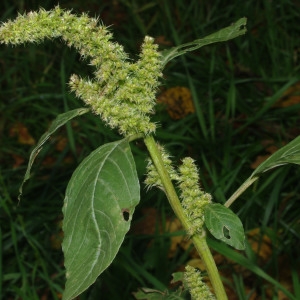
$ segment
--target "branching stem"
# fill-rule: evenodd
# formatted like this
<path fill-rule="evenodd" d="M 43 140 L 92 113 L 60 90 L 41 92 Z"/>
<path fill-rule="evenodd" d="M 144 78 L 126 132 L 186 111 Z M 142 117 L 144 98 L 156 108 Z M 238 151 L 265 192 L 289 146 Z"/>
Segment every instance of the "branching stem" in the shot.
<path fill-rule="evenodd" d="M 163 162 L 160 151 L 157 146 L 153 136 L 150 135 L 146 137 L 145 136 L 144 141 L 146 146 L 150 154 L 150 155 L 160 177 L 170 204 L 175 214 L 181 222 L 187 232 L 191 225 L 184 212 L 177 194 L 166 169 Z M 193 235 L 191 238 L 199 254 L 205 265 L 216 296 L 218 300 L 226 300 L 228 299 L 222 282 L 219 274 L 214 260 L 206 242 L 206 237 L 204 233 L 202 236 L 198 235 Z"/>
<path fill-rule="evenodd" d="M 225 207 L 229 207 L 244 191 L 256 181 L 259 177 L 258 176 L 254 176 L 256 177 L 248 178 L 236 191 L 224 204 Z"/>

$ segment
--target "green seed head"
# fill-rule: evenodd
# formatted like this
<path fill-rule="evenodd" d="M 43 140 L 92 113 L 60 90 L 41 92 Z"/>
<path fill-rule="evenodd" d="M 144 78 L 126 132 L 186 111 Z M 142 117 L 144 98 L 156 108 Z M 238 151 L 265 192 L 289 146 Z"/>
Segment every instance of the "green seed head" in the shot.
<path fill-rule="evenodd" d="M 204 210 L 206 206 L 211 202 L 211 195 L 202 191 L 199 186 L 199 181 L 200 181 L 197 168 L 192 158 L 187 157 L 183 159 L 182 164 L 179 168 L 179 186 L 181 193 L 182 205 L 187 216 L 189 220 L 192 225 L 188 233 L 190 235 L 197 233 L 201 233 L 203 229 L 204 221 Z"/>
<path fill-rule="evenodd" d="M 161 57 L 152 38 L 146 36 L 142 45 L 139 59 L 134 63 L 129 62 L 128 57 L 122 46 L 111 41 L 112 35 L 105 26 L 99 24 L 97 19 L 91 18 L 84 14 L 77 16 L 56 6 L 52 11 L 46 11 L 41 9 L 37 12 L 30 12 L 24 15 L 20 15 L 13 21 L 8 21 L 0 26 L 0 43 L 15 45 L 28 42 L 41 42 L 45 39 L 60 38 L 69 46 L 75 47 L 82 57 L 89 60 L 91 65 L 95 67 L 94 73 L 95 77 L 91 80 L 79 78 L 76 74 L 71 77 L 69 82 L 71 89 L 79 97 L 112 128 L 117 128 L 121 134 L 126 136 L 141 133 L 145 135 L 155 132 L 157 126 L 150 121 L 150 116 L 153 112 L 155 103 L 155 96 L 161 75 L 162 67 Z"/>
<path fill-rule="evenodd" d="M 203 279 L 200 272 L 193 267 L 188 265 L 186 267 L 186 271 L 184 274 L 184 281 L 188 288 L 190 292 L 192 300 L 214 300 L 216 299 L 214 295 L 211 292 L 208 287 L 203 281 Z"/>

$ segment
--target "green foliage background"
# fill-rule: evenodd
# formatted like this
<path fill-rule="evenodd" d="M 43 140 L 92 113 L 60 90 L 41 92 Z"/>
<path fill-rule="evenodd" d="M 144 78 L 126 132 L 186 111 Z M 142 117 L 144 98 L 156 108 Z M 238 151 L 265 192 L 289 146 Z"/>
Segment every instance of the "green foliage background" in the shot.
<path fill-rule="evenodd" d="M 194 1 L 128 1 L 60 1 L 60 6 L 79 12 L 89 11 L 91 16 L 100 16 L 104 24 L 110 25 L 115 38 L 135 58 L 144 35 L 149 34 L 161 42 L 161 49 L 189 42 L 213 32 L 244 16 L 248 18 L 248 34 L 226 44 L 209 46 L 172 61 L 165 69 L 163 87 L 186 86 L 191 90 L 196 112 L 175 122 L 168 116 L 164 108 L 159 106 L 154 120 L 162 122 L 156 137 L 172 154 L 175 162 L 187 154 L 197 160 L 205 190 L 211 192 L 217 202 L 223 203 L 252 172 L 250 166 L 257 157 L 266 153 L 265 140 L 279 147 L 299 135 L 299 104 L 283 107 L 277 105 L 287 89 L 299 81 L 299 1 L 281 1 L 276 5 L 269 1 Z M 72 73 L 88 75 L 92 72 L 75 52 L 58 42 L 47 42 L 40 46 L 0 47 L 0 189 L 1 255 L 0 294 L 6 299 L 39 299 L 45 295 L 50 299 L 58 299 L 63 289 L 65 278 L 61 248 L 53 248 L 53 240 L 60 232 L 61 209 L 67 183 L 76 166 L 94 149 L 118 138 L 117 133 L 107 129 L 95 115 L 88 114 L 61 129 L 61 134 L 69 138 L 62 152 L 56 150 L 57 135 L 45 146 L 33 169 L 33 178 L 24 185 L 24 195 L 21 202 L 16 201 L 30 151 L 30 146 L 20 144 L 15 137 L 10 137 L 10 128 L 17 122 L 24 124 L 36 140 L 44 133 L 56 115 L 83 105 L 68 90 L 66 83 Z M 266 264 L 259 265 L 259 257 L 249 246 L 245 255 L 257 266 L 270 274 L 277 280 L 287 279 L 294 294 L 300 299 L 298 267 L 299 229 L 299 168 L 288 165 L 262 177 L 254 189 L 248 191 L 232 206 L 247 230 L 258 228 L 271 239 L 273 247 Z M 172 272 L 179 270 L 189 258 L 190 252 L 179 248 L 169 257 L 170 237 L 183 232 L 169 233 L 161 230 L 172 215 L 163 194 L 154 190 L 141 190 L 142 201 L 135 214 L 133 224 L 137 224 L 144 216 L 142 212 L 149 207 L 157 209 L 159 222 L 154 222 L 154 232 L 138 235 L 133 231 L 129 232 L 115 262 L 80 299 L 120 299 L 120 290 L 124 299 L 132 299 L 131 293 L 142 285 L 163 290 L 169 285 Z M 238 299 L 243 299 L 252 292 L 268 300 L 268 285 L 256 275 L 252 277 L 235 271 L 230 263 L 222 266 L 233 274 L 233 281 L 227 283 Z M 2 1 L 0 5 L 0 21 L 15 17 L 20 12 L 41 8 L 50 9 L 58 3 L 51 1 L 25 1 Z M 133 149 L 140 179 L 144 179 L 146 154 L 143 144 L 136 143 Z M 15 169 L 15 155 L 26 160 Z"/>

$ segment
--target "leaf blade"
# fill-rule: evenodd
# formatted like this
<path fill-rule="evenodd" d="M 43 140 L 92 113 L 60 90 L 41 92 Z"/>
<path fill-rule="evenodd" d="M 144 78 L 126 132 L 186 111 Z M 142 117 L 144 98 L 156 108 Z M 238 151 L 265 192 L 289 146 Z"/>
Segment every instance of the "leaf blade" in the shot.
<path fill-rule="evenodd" d="M 205 211 L 205 224 L 208 229 L 214 237 L 239 250 L 245 249 L 245 236 L 244 232 L 243 225 L 238 216 L 225 206 L 218 203 L 213 203 L 206 206 Z"/>
<path fill-rule="evenodd" d="M 65 236 L 63 243 L 63 250 L 65 257 L 65 266 L 67 270 L 67 281 L 63 299 L 71 299 L 77 296 L 85 290 L 93 283 L 103 270 L 107 268 L 115 257 L 130 226 L 130 222 L 135 208 L 139 201 L 139 184 L 134 162 L 127 139 L 103 145 L 91 153 L 76 169 L 68 185 L 63 209 L 64 217 L 63 229 Z"/>
<path fill-rule="evenodd" d="M 278 150 L 269 157 L 256 168 L 250 176 L 235 192 L 226 202 L 224 205 L 228 207 L 248 188 L 259 178 L 259 176 L 268 171 L 279 166 L 285 165 L 289 163 L 296 164 L 300 165 L 300 135 L 283 147 Z"/>
<path fill-rule="evenodd" d="M 40 151 L 41 151 L 42 147 L 54 132 L 59 128 L 75 117 L 82 115 L 88 112 L 90 110 L 87 108 L 79 108 L 61 114 L 56 117 L 56 118 L 51 124 L 47 132 L 46 132 L 42 135 L 34 149 L 32 150 L 28 163 L 24 178 L 19 189 L 19 194 L 18 199 L 20 200 L 22 193 L 24 183 L 30 178 L 30 171 L 35 159 Z"/>
<path fill-rule="evenodd" d="M 261 174 L 273 168 L 290 163 L 296 164 L 300 165 L 300 135 L 283 147 L 278 150 L 267 159 L 259 165 L 251 175 L 250 178 L 252 178 Z"/>
<path fill-rule="evenodd" d="M 226 41 L 237 37 L 245 33 L 246 31 L 245 27 L 247 20 L 245 17 L 240 19 L 235 23 L 212 34 L 201 39 L 198 39 L 188 43 L 162 51 L 162 61 L 164 66 L 170 61 L 176 57 L 184 54 L 188 52 L 193 51 L 202 47 L 213 43 Z"/>

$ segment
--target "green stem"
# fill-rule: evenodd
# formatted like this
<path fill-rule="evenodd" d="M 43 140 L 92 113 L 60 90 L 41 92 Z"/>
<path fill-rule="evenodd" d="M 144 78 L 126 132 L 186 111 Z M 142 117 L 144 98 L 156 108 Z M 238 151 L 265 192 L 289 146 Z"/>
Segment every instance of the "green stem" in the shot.
<path fill-rule="evenodd" d="M 175 214 L 179 219 L 184 227 L 188 231 L 191 225 L 184 212 L 177 194 L 172 183 L 169 175 L 164 165 L 161 155 L 160 151 L 157 146 L 153 136 L 148 136 L 144 138 L 145 144 L 149 152 L 153 162 L 161 179 L 163 185 L 168 199 L 171 206 Z M 199 254 L 205 265 L 217 299 L 220 300 L 226 300 L 228 299 L 214 260 L 206 242 L 205 233 L 203 236 L 195 235 L 191 237 L 194 244 Z"/>
<path fill-rule="evenodd" d="M 220 300 L 226 300 L 228 299 L 222 282 L 217 268 L 214 259 L 208 246 L 206 240 L 206 235 L 204 230 L 202 236 L 198 235 L 193 236 L 192 239 L 194 245 L 196 249 L 204 263 L 209 277 L 211 282 L 217 299 Z"/>
<path fill-rule="evenodd" d="M 248 178 L 234 193 L 225 203 L 224 205 L 225 207 L 229 207 L 244 191 L 258 179 L 258 177 L 254 177 L 252 178 Z"/>
<path fill-rule="evenodd" d="M 144 140 L 146 146 L 150 154 L 152 160 L 155 166 L 160 177 L 165 190 L 165 192 L 172 208 L 176 215 L 180 220 L 185 228 L 189 228 L 190 226 L 189 222 L 183 210 L 180 202 L 176 192 L 166 169 L 163 162 L 160 151 L 157 146 L 153 136 L 147 136 Z"/>

